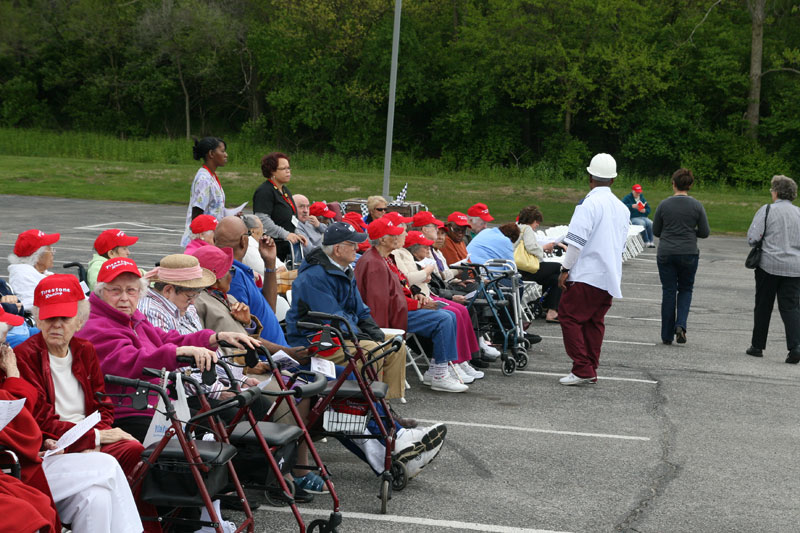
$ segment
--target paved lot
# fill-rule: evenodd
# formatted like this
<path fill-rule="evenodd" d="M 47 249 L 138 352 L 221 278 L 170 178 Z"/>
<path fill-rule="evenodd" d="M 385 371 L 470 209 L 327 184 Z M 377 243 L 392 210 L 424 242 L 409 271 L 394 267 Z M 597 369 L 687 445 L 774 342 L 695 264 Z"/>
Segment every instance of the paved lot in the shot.
<path fill-rule="evenodd" d="M 560 532 L 633 531 L 798 531 L 797 497 L 800 481 L 791 458 L 799 438 L 797 409 L 800 368 L 783 363 L 786 353 L 782 326 L 776 310 L 764 359 L 744 355 L 750 339 L 753 274 L 742 266 L 747 250 L 742 238 L 713 237 L 701 243 L 701 258 L 686 345 L 662 346 L 658 340 L 660 293 L 654 252 L 650 250 L 624 265 L 622 300 L 616 301 L 609 313 L 598 386 L 565 388 L 556 382 L 569 368 L 557 325 L 535 323 L 532 330 L 543 336 L 526 370 L 504 378 L 496 368 L 464 395 L 435 394 L 410 377 L 409 403 L 400 410 L 407 416 L 448 423 L 448 439 L 439 457 L 390 502 L 389 515 L 379 515 L 378 481 L 335 441 L 318 446 L 334 474 L 345 518 L 341 531 L 556 531 Z M 33 227 L 63 233 L 56 253 L 57 265 L 70 260 L 89 261 L 93 239 L 103 229 L 116 226 L 142 238 L 133 248 L 135 260 L 150 266 L 162 255 L 179 251 L 177 242 L 182 231 L 186 207 L 1 196 L 0 272 L 5 273 L 5 259 L 19 231 Z M 287 512 L 262 507 L 257 513 L 258 531 L 296 531 Z M 302 511 L 308 519 L 327 516 L 331 498 L 322 497 Z"/>

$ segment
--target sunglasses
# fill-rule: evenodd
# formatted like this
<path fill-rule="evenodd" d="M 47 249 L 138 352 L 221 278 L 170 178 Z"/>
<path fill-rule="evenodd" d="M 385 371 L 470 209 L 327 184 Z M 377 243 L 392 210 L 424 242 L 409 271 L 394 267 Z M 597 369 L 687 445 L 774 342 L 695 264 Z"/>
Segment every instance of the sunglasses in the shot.
<path fill-rule="evenodd" d="M 373 209 L 376 211 L 384 212 L 388 209 L 387 207 L 377 208 L 377 207 Z"/>

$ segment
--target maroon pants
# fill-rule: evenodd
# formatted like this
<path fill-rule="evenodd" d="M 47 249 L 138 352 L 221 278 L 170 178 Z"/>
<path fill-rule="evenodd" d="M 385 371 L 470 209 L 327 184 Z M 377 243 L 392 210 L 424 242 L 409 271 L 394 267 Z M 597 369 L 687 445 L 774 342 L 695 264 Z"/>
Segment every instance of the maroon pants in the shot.
<path fill-rule="evenodd" d="M 580 378 L 595 378 L 605 329 L 604 318 L 612 303 L 612 296 L 606 291 L 584 283 L 576 282 L 567 284 L 567 289 L 562 293 L 558 310 L 558 318 L 561 326 L 564 344 L 567 355 L 573 360 L 572 373 Z"/>

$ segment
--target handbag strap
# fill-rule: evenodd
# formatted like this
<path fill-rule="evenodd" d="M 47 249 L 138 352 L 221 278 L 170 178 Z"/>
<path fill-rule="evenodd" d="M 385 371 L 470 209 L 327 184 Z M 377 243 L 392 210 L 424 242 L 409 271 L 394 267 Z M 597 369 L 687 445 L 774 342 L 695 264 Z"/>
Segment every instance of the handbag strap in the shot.
<path fill-rule="evenodd" d="M 767 220 L 771 204 L 767 204 L 766 209 L 765 215 L 764 230 L 762 234 L 762 236 L 758 243 L 759 248 L 762 244 L 766 234 L 767 224 Z"/>

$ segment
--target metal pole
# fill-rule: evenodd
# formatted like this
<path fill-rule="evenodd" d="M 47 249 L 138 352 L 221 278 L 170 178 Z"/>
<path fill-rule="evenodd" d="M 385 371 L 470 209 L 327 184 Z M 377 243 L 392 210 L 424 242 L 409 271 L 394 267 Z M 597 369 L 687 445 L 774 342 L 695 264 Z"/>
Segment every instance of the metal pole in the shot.
<path fill-rule="evenodd" d="M 393 128 L 396 86 L 399 42 L 400 25 L 402 5 L 402 0 L 395 0 L 394 24 L 393 33 L 389 95 L 385 150 L 385 155 L 382 196 L 388 198 L 389 194 L 389 188 L 392 150 Z"/>

